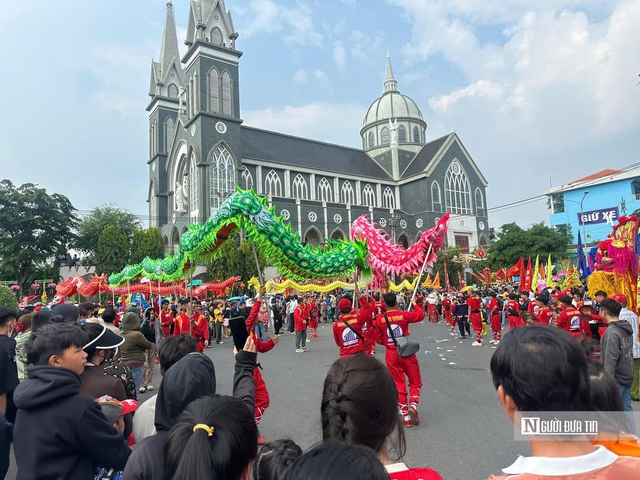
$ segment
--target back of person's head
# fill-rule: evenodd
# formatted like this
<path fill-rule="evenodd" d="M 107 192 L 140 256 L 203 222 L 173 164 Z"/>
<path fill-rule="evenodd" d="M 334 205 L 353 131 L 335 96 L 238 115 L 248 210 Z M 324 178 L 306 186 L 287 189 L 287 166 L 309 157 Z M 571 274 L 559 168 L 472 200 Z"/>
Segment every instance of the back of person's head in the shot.
<path fill-rule="evenodd" d="M 516 294 L 512 292 L 513 293 L 509 293 L 508 298 L 511 300 L 515 300 L 516 298 Z"/>
<path fill-rule="evenodd" d="M 84 335 L 78 326 L 70 324 L 63 323 L 61 324 L 54 324 L 45 326 L 31 334 L 27 340 L 24 347 L 28 365 L 32 365 L 36 366 L 49 364 L 49 359 L 53 356 L 62 356 L 64 351 L 71 347 L 76 347 L 81 348 L 84 344 Z"/>
<path fill-rule="evenodd" d="M 593 410 L 606 412 L 619 411 L 623 411 L 623 407 L 619 392 L 619 388 L 613 376 L 606 371 L 603 364 L 599 361 L 591 359 L 588 362 L 588 370 L 590 382 L 590 399 Z"/>
<path fill-rule="evenodd" d="M 395 431 L 397 435 L 393 447 L 398 457 L 405 456 L 405 439 L 397 408 L 397 389 L 389 370 L 377 360 L 362 353 L 335 361 L 325 378 L 321 408 L 321 422 L 324 441 L 335 441 L 358 445 L 364 445 L 379 453 Z"/>
<path fill-rule="evenodd" d="M 38 331 L 45 326 L 50 324 L 50 321 L 53 313 L 49 310 L 41 310 L 33 315 L 31 322 L 32 328 L 32 332 Z"/>
<path fill-rule="evenodd" d="M 109 306 L 104 309 L 104 310 L 101 316 L 104 322 L 107 323 L 112 323 L 114 322 L 116 317 L 116 313 L 113 307 Z"/>
<path fill-rule="evenodd" d="M 388 292 L 383 295 L 383 299 L 386 306 L 391 308 L 396 306 L 397 302 L 397 297 L 395 296 L 397 295 L 392 292 Z"/>
<path fill-rule="evenodd" d="M 158 350 L 159 363 L 163 374 L 167 372 L 172 365 L 173 365 L 188 354 L 197 351 L 197 343 L 192 335 L 184 333 L 179 336 L 171 336 L 163 340 Z"/>
<path fill-rule="evenodd" d="M 562 297 L 561 297 L 559 301 L 565 305 L 567 306 L 571 306 L 573 301 L 572 297 L 566 295 Z"/>
<path fill-rule="evenodd" d="M 258 443 L 258 433 L 253 412 L 239 400 L 233 397 L 216 395 L 212 395 L 197 399 L 187 406 L 177 419 L 170 431 L 164 446 L 164 480 L 198 479 L 198 480 L 239 480 L 246 475 L 257 455 Z"/>
<path fill-rule="evenodd" d="M 618 317 L 622 308 L 621 304 L 614 300 L 610 298 L 604 298 L 600 304 L 600 310 L 602 313 L 603 309 L 605 313 L 612 317 Z"/>
<path fill-rule="evenodd" d="M 549 299 L 547 296 L 548 295 L 540 294 L 536 296 L 536 301 L 543 303 L 545 305 L 548 303 Z"/>
<path fill-rule="evenodd" d="M 28 313 L 23 315 L 18 318 L 18 323 L 22 324 L 21 326 L 21 330 L 22 332 L 30 330 L 32 326 L 32 322 L 33 316 L 36 314 L 32 313 Z"/>
<path fill-rule="evenodd" d="M 0 327 L 3 327 L 12 321 L 16 321 L 19 317 L 19 314 L 15 311 L 7 307 L 0 307 Z"/>
<path fill-rule="evenodd" d="M 83 302 L 78 305 L 79 315 L 83 317 L 90 317 L 93 313 L 95 309 L 95 305 L 93 303 L 87 302 Z"/>
<path fill-rule="evenodd" d="M 325 442 L 311 449 L 294 462 L 286 471 L 281 480 L 388 480 L 389 476 L 381 462 L 373 451 L 366 447 L 335 442 Z"/>
<path fill-rule="evenodd" d="M 490 362 L 490 368 L 495 388 L 502 387 L 504 394 L 512 398 L 518 411 L 586 411 L 591 410 L 589 403 L 589 381 L 586 356 L 580 344 L 569 334 L 561 329 L 551 328 L 547 325 L 532 325 L 525 328 L 515 328 L 504 335 Z"/>
<path fill-rule="evenodd" d="M 296 443 L 289 439 L 284 439 L 267 443 L 261 449 L 256 460 L 253 464 L 252 471 L 253 480 L 277 480 L 281 479 L 284 473 L 293 462 L 302 455 L 302 450 Z"/>

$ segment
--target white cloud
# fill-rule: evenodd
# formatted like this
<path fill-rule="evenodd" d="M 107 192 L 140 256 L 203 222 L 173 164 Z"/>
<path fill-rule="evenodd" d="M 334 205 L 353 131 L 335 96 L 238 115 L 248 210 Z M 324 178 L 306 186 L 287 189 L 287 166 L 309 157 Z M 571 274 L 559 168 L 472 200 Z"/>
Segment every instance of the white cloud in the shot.
<path fill-rule="evenodd" d="M 286 8 L 271 0 L 252 0 L 247 14 L 253 17 L 249 24 L 242 27 L 243 36 L 247 38 L 262 32 L 273 34 L 285 31 L 284 39 L 286 43 L 309 44 L 316 46 L 322 46 L 323 35 L 315 31 L 311 10 L 306 3 L 299 1 L 295 8 Z"/>
<path fill-rule="evenodd" d="M 315 78 L 321 86 L 327 86 L 331 83 L 326 73 L 319 69 L 316 69 L 314 73 Z"/>
<path fill-rule="evenodd" d="M 375 62 L 372 56 L 376 58 L 381 54 L 381 49 L 384 38 L 383 34 L 379 32 L 372 36 L 370 36 L 358 30 L 353 30 L 350 39 L 351 47 L 349 53 L 354 57 L 366 63 L 371 64 Z"/>
<path fill-rule="evenodd" d="M 446 112 L 448 108 L 463 98 L 472 96 L 485 97 L 491 100 L 497 100 L 501 98 L 503 91 L 502 85 L 486 80 L 479 80 L 462 89 L 460 89 L 448 95 L 444 95 L 430 99 L 429 104 L 434 111 Z"/>
<path fill-rule="evenodd" d="M 361 140 L 359 136 L 358 127 L 361 123 L 366 107 L 352 103 L 341 104 L 337 103 L 314 102 L 300 106 L 287 106 L 280 108 L 271 108 L 254 111 L 243 111 L 242 114 L 245 124 L 266 129 L 323 141 L 356 147 L 361 146 Z"/>
<path fill-rule="evenodd" d="M 333 59 L 336 65 L 340 70 L 344 70 L 347 61 L 345 49 L 341 41 L 334 42 Z"/>
<path fill-rule="evenodd" d="M 295 72 L 293 79 L 294 83 L 299 84 L 305 83 L 307 80 L 307 75 L 305 70 L 304 69 L 300 69 Z"/>

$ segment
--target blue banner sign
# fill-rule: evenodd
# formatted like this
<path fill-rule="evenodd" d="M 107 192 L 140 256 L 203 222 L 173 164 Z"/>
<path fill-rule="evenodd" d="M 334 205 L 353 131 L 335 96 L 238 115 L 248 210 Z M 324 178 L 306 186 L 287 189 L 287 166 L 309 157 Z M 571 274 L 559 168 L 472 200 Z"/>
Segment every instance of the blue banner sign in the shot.
<path fill-rule="evenodd" d="M 618 218 L 619 212 L 617 207 L 612 207 L 612 208 L 583 212 L 584 213 L 577 212 L 579 226 L 580 225 L 587 225 L 604 223 L 608 223 L 613 225 Z"/>

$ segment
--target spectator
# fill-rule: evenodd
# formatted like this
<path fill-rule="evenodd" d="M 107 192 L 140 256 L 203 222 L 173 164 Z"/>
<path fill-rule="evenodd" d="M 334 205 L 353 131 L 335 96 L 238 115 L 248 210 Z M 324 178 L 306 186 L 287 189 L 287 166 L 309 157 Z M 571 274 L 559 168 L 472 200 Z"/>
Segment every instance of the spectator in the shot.
<path fill-rule="evenodd" d="M 142 368 L 145 358 L 145 351 L 156 346 L 148 341 L 141 332 L 140 316 L 133 312 L 126 312 L 121 323 L 122 331 L 122 336 L 126 339 L 121 348 L 121 358 L 123 363 L 130 369 L 135 385 L 136 391 L 140 391 L 142 378 Z"/>
<path fill-rule="evenodd" d="M 171 336 L 163 341 L 158 350 L 159 364 L 160 373 L 163 377 L 170 367 L 189 354 L 197 351 L 197 345 L 195 339 L 190 335 L 185 333 L 179 337 Z M 134 438 L 138 443 L 145 438 L 156 433 L 154 422 L 156 407 L 157 395 L 154 395 L 139 406 L 133 422 L 133 426 Z"/>
<path fill-rule="evenodd" d="M 17 480 L 93 479 L 95 465 L 122 470 L 131 452 L 121 436 L 106 419 L 99 406 L 94 400 L 80 394 L 80 376 L 84 371 L 87 355 L 82 349 L 84 338 L 82 331 L 76 326 L 62 324 L 46 326 L 31 335 L 25 346 L 29 367 L 27 371 L 28 378 L 16 388 L 15 399 L 18 410 L 14 433 L 15 453 L 18 467 Z"/>
<path fill-rule="evenodd" d="M 75 305 L 67 303 L 62 303 L 54 306 L 51 311 L 52 317 L 57 316 L 61 317 L 62 321 L 66 323 L 76 324 L 79 316 L 79 309 Z"/>
<path fill-rule="evenodd" d="M 36 332 L 41 328 L 51 323 L 52 313 L 50 310 L 45 310 L 43 309 L 33 315 L 31 322 L 31 328 L 32 332 Z"/>
<path fill-rule="evenodd" d="M 16 414 L 16 407 L 13 399 L 14 391 L 19 384 L 18 372 L 16 364 L 16 342 L 13 338 L 16 331 L 15 325 L 17 316 L 16 312 L 6 307 L 0 307 L 0 433 L 2 436 L 0 439 L 0 478 L 4 478 L 9 468 L 10 436 L 10 426 L 7 422 L 11 424 L 15 422 Z"/>
<path fill-rule="evenodd" d="M 80 324 L 84 324 L 90 322 L 94 323 L 98 323 L 97 318 L 94 318 L 94 313 L 96 309 L 96 305 L 92 303 L 88 302 L 78 304 L 78 309 L 79 313 L 77 321 Z"/>
<path fill-rule="evenodd" d="M 112 423 L 117 432 L 124 435 L 125 433 L 125 422 L 124 417 L 133 414 L 137 407 L 137 401 L 132 399 L 121 401 L 107 395 L 104 395 L 94 400 L 101 406 L 102 411 L 109 423 Z M 95 475 L 94 480 L 121 480 L 122 470 L 115 472 L 111 469 L 98 466 L 95 469 Z"/>
<path fill-rule="evenodd" d="M 144 320 L 141 326 L 141 332 L 144 336 L 152 345 L 151 349 L 145 350 L 144 354 L 145 356 L 144 360 L 142 381 L 140 389 L 141 394 L 147 391 L 152 391 L 154 388 L 152 384 L 156 358 L 156 353 L 158 344 L 163 341 L 161 323 L 156 318 L 156 313 L 152 306 L 145 310 Z"/>
<path fill-rule="evenodd" d="M 633 331 L 632 340 L 633 374 L 633 381 L 631 387 L 630 395 L 632 401 L 640 401 L 639 377 L 640 373 L 640 341 L 638 336 L 639 330 L 639 320 L 637 315 L 627 308 L 627 299 L 625 295 L 621 294 L 616 294 L 611 298 L 619 303 L 622 308 L 619 315 L 620 320 L 626 320 L 631 326 Z M 597 301 L 601 303 L 606 296 L 601 298 Z M 596 292 L 596 298 L 599 298 L 597 294 L 602 292 Z"/>
<path fill-rule="evenodd" d="M 579 343 L 567 332 L 544 325 L 533 325 L 526 328 L 519 328 L 509 331 L 504 337 L 491 358 L 490 369 L 499 400 L 504 410 L 513 422 L 517 412 L 574 411 L 588 411 L 593 409 L 590 400 L 589 376 L 586 356 Z M 503 469 L 504 475 L 490 478 L 496 480 L 516 477 L 520 480 L 562 478 L 566 480 L 591 478 L 606 479 L 635 478 L 640 467 L 640 460 L 627 457 L 619 457 L 602 446 L 594 446 L 586 439 L 567 439 L 563 437 L 540 439 L 530 437 L 531 457 L 520 456 L 511 466 Z"/>
<path fill-rule="evenodd" d="M 101 316 L 102 319 L 106 328 L 120 336 L 121 330 L 113 324 L 116 318 L 116 312 L 112 306 L 107 306 L 104 310 Z"/>
<path fill-rule="evenodd" d="M 282 478 L 287 468 L 298 458 L 302 455 L 302 450 L 294 441 L 287 439 L 270 442 L 264 445 L 259 452 L 258 456 L 253 464 L 252 471 L 253 480 L 278 480 Z"/>
<path fill-rule="evenodd" d="M 32 328 L 32 319 L 35 314 L 31 313 L 26 315 L 21 316 L 16 324 L 16 328 L 19 333 L 15 338 L 16 346 L 15 350 L 17 355 L 16 359 L 16 363 L 19 381 L 23 381 L 26 377 L 25 370 L 24 356 L 20 355 L 24 345 L 31 334 Z"/>
<path fill-rule="evenodd" d="M 346 445 L 335 442 L 329 442 L 318 445 L 307 452 L 292 464 L 285 473 L 281 480 L 388 480 L 389 478 L 384 468 L 370 449 L 354 445 Z"/>
<path fill-rule="evenodd" d="M 321 420 L 323 441 L 335 441 L 355 445 L 361 445 L 371 448 L 385 466 L 392 479 L 421 478 L 425 480 L 442 480 L 436 471 L 426 468 L 416 468 L 410 469 L 403 463 L 393 463 L 389 459 L 387 444 L 390 439 L 398 460 L 404 457 L 406 448 L 404 433 L 401 420 L 398 414 L 398 395 L 396 385 L 388 369 L 374 358 L 360 354 L 335 361 L 325 379 L 321 407 Z"/>

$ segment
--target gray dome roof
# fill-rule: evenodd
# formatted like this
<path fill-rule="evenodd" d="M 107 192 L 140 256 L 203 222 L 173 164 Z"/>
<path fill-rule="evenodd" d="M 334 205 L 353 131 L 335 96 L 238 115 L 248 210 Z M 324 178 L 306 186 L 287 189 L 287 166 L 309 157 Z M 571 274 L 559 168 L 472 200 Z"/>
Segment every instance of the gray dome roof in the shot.
<path fill-rule="evenodd" d="M 374 101 L 369 108 L 363 120 L 363 127 L 384 120 L 396 118 L 405 118 L 418 119 L 424 122 L 424 118 L 416 103 L 409 97 L 397 91 L 387 91 L 379 98 Z"/>

